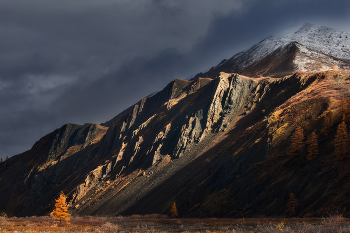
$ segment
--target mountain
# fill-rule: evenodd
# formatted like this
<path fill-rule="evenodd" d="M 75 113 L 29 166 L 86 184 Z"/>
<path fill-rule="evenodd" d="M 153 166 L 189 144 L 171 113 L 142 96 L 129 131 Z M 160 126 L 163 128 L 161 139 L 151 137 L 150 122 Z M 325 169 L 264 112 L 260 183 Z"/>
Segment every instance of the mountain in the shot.
<path fill-rule="evenodd" d="M 258 43 L 247 50 L 237 54 L 227 60 L 224 60 L 216 66 L 211 68 L 208 72 L 198 74 L 194 77 L 206 77 L 215 78 L 220 72 L 237 73 L 252 77 L 270 76 L 278 78 L 286 76 L 298 71 L 323 71 L 332 69 L 336 64 L 340 70 L 350 70 L 350 33 L 336 30 L 327 27 L 305 24 L 301 28 L 294 31 L 295 27 L 290 29 L 279 35 L 269 37 Z"/>
<path fill-rule="evenodd" d="M 0 212 L 5 212 L 9 215 L 24 216 L 48 214 L 53 209 L 54 200 L 62 190 L 67 195 L 71 213 L 82 215 L 121 215 L 161 213 L 168 214 L 173 203 L 176 202 L 180 217 L 285 216 L 289 194 L 293 192 L 299 203 L 295 214 L 299 216 L 321 216 L 336 210 L 340 211 L 346 216 L 350 215 L 350 204 L 348 200 L 350 158 L 340 160 L 334 150 L 335 136 L 345 113 L 344 121 L 349 122 L 344 100 L 350 97 L 350 86 L 349 57 L 339 52 L 349 47 L 348 34 L 344 32 L 330 41 L 338 41 L 335 45 L 323 45 L 324 32 L 332 31 L 332 35 L 338 31 L 306 24 L 294 33 L 278 37 L 269 37 L 251 48 L 188 81 L 176 79 L 159 92 L 144 98 L 112 119 L 103 124 L 67 124 L 42 138 L 34 144 L 31 150 L 12 157 L 0 164 Z M 305 138 L 297 154 L 289 156 L 292 135 L 298 127 L 302 127 Z M 317 133 L 319 153 L 311 162 L 307 157 L 309 147 L 306 138 L 313 132 Z M 242 67 L 240 72 L 230 72 L 236 67 Z M 332 70 L 335 64 L 340 68 L 336 71 Z"/>

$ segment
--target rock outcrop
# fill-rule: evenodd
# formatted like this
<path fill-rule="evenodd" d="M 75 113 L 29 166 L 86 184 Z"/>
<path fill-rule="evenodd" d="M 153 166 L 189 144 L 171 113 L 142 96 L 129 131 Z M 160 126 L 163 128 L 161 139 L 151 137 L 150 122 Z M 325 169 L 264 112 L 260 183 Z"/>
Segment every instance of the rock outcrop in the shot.
<path fill-rule="evenodd" d="M 296 214 L 300 216 L 321 216 L 334 210 L 342 211 L 344 215 L 350 215 L 350 205 L 347 200 L 350 173 L 348 157 L 339 161 L 334 152 L 334 139 L 339 123 L 344 119 L 348 124 L 350 114 L 344 106 L 344 100 L 350 98 L 350 76 L 349 65 L 344 57 L 338 58 L 297 42 L 273 41 L 268 39 L 222 63 L 205 74 L 201 74 L 189 81 L 175 79 L 160 92 L 144 98 L 106 123 L 81 125 L 67 124 L 40 139 L 30 150 L 0 163 L 0 212 L 5 212 L 9 215 L 22 216 L 48 214 L 52 209 L 55 200 L 61 191 L 67 194 L 70 210 L 73 214 L 86 215 L 168 214 L 172 204 L 176 202 L 180 216 L 189 217 L 224 217 L 276 215 L 287 215 L 286 204 L 289 194 L 294 193 L 299 203 Z M 319 155 L 312 161 L 307 160 L 308 147 L 307 142 L 299 148 L 298 155 L 293 157 L 288 155 L 292 135 L 298 127 L 302 127 L 305 138 L 314 131 L 318 136 Z M 333 69 L 335 63 L 340 71 L 310 71 L 315 70 Z M 259 59 L 253 56 L 254 51 Z"/>
<path fill-rule="evenodd" d="M 183 216 L 251 216 L 256 213 L 264 214 L 283 213 L 284 198 L 290 192 L 302 192 L 298 186 L 283 187 L 282 182 L 287 182 L 291 175 L 285 177 L 282 170 L 275 168 L 277 173 L 281 171 L 278 190 L 285 190 L 282 195 L 267 212 L 264 211 L 271 203 L 265 200 L 260 201 L 265 204 L 260 208 L 254 198 L 264 198 L 270 183 L 274 178 L 269 175 L 269 167 L 274 167 L 276 163 L 288 170 L 308 165 L 304 158 L 300 158 L 301 162 L 295 162 L 286 156 L 290 136 L 299 124 L 308 132 L 315 131 L 327 112 L 334 111 L 334 124 L 341 119 L 338 103 L 342 97 L 347 97 L 350 75 L 346 72 L 300 73 L 280 79 L 266 78 L 255 79 L 236 74 L 222 73 L 218 78 L 187 81 L 176 80 L 156 95 L 142 100 L 127 113 L 112 124 L 109 128 L 95 124 L 76 125 L 68 124 L 39 140 L 30 151 L 11 158 L 0 165 L 1 173 L 1 194 L 5 200 L 0 208 L 8 213 L 21 216 L 26 215 L 41 215 L 49 212 L 55 198 L 62 189 L 68 196 L 71 211 L 77 214 L 90 215 L 112 215 L 142 213 L 167 213 L 173 200 L 177 201 Z M 309 213 L 324 213 L 323 206 L 333 202 L 329 201 Z M 330 148 L 333 138 L 324 140 L 324 147 Z M 326 152 L 320 157 L 331 156 L 332 152 Z M 218 204 L 213 197 L 218 195 L 221 202 Z M 232 201 L 231 196 L 242 201 L 238 202 Z"/>

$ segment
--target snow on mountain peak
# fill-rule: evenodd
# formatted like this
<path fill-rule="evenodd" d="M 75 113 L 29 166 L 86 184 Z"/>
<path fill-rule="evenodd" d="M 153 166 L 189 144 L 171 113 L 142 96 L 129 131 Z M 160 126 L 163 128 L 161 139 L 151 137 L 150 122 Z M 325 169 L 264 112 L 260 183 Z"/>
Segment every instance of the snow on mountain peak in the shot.
<path fill-rule="evenodd" d="M 350 33 L 342 31 L 337 30 L 323 26 L 319 26 L 307 23 L 303 25 L 300 29 L 288 35 L 282 37 L 274 36 L 269 38 L 269 40 L 278 40 L 285 43 L 289 43 L 294 41 L 311 49 L 342 59 L 350 60 Z"/>
<path fill-rule="evenodd" d="M 295 42 L 308 48 L 340 59 L 350 60 L 350 33 L 333 29 L 323 26 L 319 26 L 307 23 L 302 25 L 298 24 L 274 36 L 270 36 L 247 50 L 237 54 L 230 58 L 227 62 L 238 60 L 242 69 L 243 69 L 251 65 L 269 55 L 277 49 L 281 47 L 288 46 L 289 43 Z M 216 68 L 217 68 L 225 63 L 220 63 Z"/>

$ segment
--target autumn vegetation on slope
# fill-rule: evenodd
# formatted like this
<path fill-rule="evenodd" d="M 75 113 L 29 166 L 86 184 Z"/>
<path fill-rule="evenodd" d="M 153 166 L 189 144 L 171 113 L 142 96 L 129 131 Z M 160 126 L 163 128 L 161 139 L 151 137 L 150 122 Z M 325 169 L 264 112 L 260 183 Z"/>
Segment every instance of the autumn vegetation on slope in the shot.
<path fill-rule="evenodd" d="M 163 104 L 159 118 L 154 117 L 152 128 L 145 128 L 148 134 L 143 135 L 146 143 L 154 132 L 152 129 L 174 122 L 176 117 L 184 119 L 193 112 L 194 100 L 201 101 L 200 109 L 212 100 L 205 93 L 214 88 L 213 82 L 241 81 L 242 86 L 260 82 L 260 90 L 249 89 L 249 95 L 260 94 L 259 98 L 245 100 L 243 110 L 235 115 L 232 121 L 211 135 L 218 136 L 202 145 L 195 144 L 189 149 L 200 154 L 183 166 L 180 170 L 169 177 L 125 210 L 122 215 L 162 213 L 169 215 L 172 206 L 175 201 L 178 217 L 240 217 L 269 216 L 324 216 L 333 211 L 337 210 L 345 216 L 350 216 L 350 205 L 347 200 L 350 184 L 347 178 L 350 174 L 349 167 L 349 158 L 340 145 L 347 146 L 349 120 L 347 111 L 350 83 L 350 72 L 336 71 L 299 73 L 280 79 L 263 78 L 257 79 L 229 74 L 215 80 L 197 92 L 188 95 L 189 99 L 183 98 L 174 110 Z M 0 168 L 5 176 L 0 177 L 7 188 L 1 191 L 14 205 L 7 209 L 1 209 L 11 216 L 26 208 L 30 211 L 29 204 L 37 205 L 31 198 L 25 199 L 29 194 L 41 191 L 28 186 L 36 177 L 31 169 L 36 166 L 50 174 L 59 162 L 53 160 L 46 167 L 42 166 L 46 158 L 37 157 L 38 145 L 43 143 L 43 148 L 47 148 L 50 141 L 56 134 L 51 134 L 38 142 L 30 154 L 26 153 L 17 160 L 12 158 L 2 164 Z M 134 196 L 142 192 L 133 185 L 141 180 L 147 182 L 161 174 L 144 173 L 133 159 L 134 166 L 117 179 L 106 182 L 104 192 L 99 189 L 82 189 L 82 195 L 91 192 L 86 198 L 85 206 L 91 206 L 91 214 L 95 214 L 99 211 L 109 210 L 108 214 L 114 214 L 118 207 L 112 204 L 123 199 L 119 193 L 130 191 Z M 83 169 L 59 173 L 62 182 L 51 186 L 42 186 L 43 188 L 52 187 L 56 199 L 58 188 L 71 196 L 68 199 L 72 204 L 76 185 L 94 182 L 101 184 L 103 175 L 94 171 L 101 171 L 107 157 L 98 156 L 97 151 L 101 151 L 98 144 L 88 141 L 87 145 L 73 145 L 85 148 L 83 153 L 77 153 L 62 160 L 61 164 L 77 163 L 80 167 L 86 160 L 86 155 L 91 155 L 91 166 Z M 18 189 L 25 190 L 18 195 L 8 195 L 10 184 L 17 177 L 28 177 Z M 165 170 L 189 154 L 184 154 L 179 158 L 165 160 L 160 164 Z M 66 133 L 68 127 L 75 128 L 80 132 L 82 127 L 68 125 L 57 131 L 57 135 Z M 292 212 L 288 207 L 291 192 L 297 204 Z M 22 174 L 17 170 L 5 169 L 10 165 L 14 167 L 25 167 L 27 173 Z M 111 205 L 100 198 L 111 197 Z M 42 211 L 49 208 L 42 203 L 38 208 Z M 82 207 L 73 203 L 72 209 Z M 90 174 L 91 178 L 85 180 L 86 174 Z M 101 208 L 101 204 L 106 203 L 106 209 Z M 222 109 L 222 115 L 229 109 Z M 125 201 L 131 196 L 124 195 Z M 177 132 L 181 133 L 181 123 Z M 7 180 L 2 177 L 14 177 Z M 140 162 L 145 157 L 138 157 Z M 82 173 L 84 180 L 79 179 Z M 117 134 L 114 130 L 109 134 Z M 148 147 L 139 149 L 146 151 Z M 109 169 L 106 162 L 105 170 Z M 225 100 L 225 94 L 220 102 Z M 27 200 L 24 206 L 22 200 Z M 134 149 L 133 143 L 129 148 Z"/>
<path fill-rule="evenodd" d="M 335 211 L 339 211 L 346 216 L 350 216 L 350 205 L 348 198 L 350 188 L 349 175 L 350 160 L 347 148 L 349 139 L 348 114 L 350 91 L 350 73 L 342 71 L 329 71 L 325 72 L 299 72 L 294 75 L 294 79 L 300 79 L 299 83 L 307 85 L 276 108 L 275 103 L 289 90 L 272 90 L 280 95 L 264 100 L 261 105 L 269 115 L 261 119 L 255 117 L 256 112 L 261 111 L 259 107 L 244 119 L 236 123 L 236 127 L 226 133 L 227 137 L 215 147 L 205 153 L 199 158 L 187 166 L 193 170 L 183 170 L 184 175 L 179 175 L 175 178 L 181 180 L 181 184 L 175 180 L 171 181 L 173 194 L 169 199 L 175 199 L 180 216 L 192 216 L 245 217 L 277 215 L 291 216 L 324 216 Z M 293 211 L 289 206 L 290 193 L 294 194 L 295 204 Z M 164 185 L 157 190 L 162 191 L 170 186 Z M 298 89 L 296 81 L 290 88 Z M 149 196 L 142 201 L 152 200 Z M 275 106 L 270 112 L 269 106 Z M 241 123 L 246 127 L 239 128 Z M 156 195 L 158 191 L 151 194 Z M 247 127 L 246 123 L 252 126 Z"/>

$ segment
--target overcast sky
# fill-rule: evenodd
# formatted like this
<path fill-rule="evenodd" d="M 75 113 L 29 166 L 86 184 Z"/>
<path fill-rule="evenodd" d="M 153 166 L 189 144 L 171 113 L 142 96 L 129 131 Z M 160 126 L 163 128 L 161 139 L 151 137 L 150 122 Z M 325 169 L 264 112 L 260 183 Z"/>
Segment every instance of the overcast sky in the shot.
<path fill-rule="evenodd" d="M 120 112 L 150 93 L 160 90 L 175 78 L 186 79 L 190 76 L 216 65 L 224 58 L 228 58 L 269 36 L 298 23 L 307 22 L 332 27 L 350 32 L 350 0 L 344 0 L 59 0 L 0 0 L 0 157 L 12 156 L 30 149 L 34 143 L 43 136 L 66 123 L 102 123 L 112 118 Z"/>

